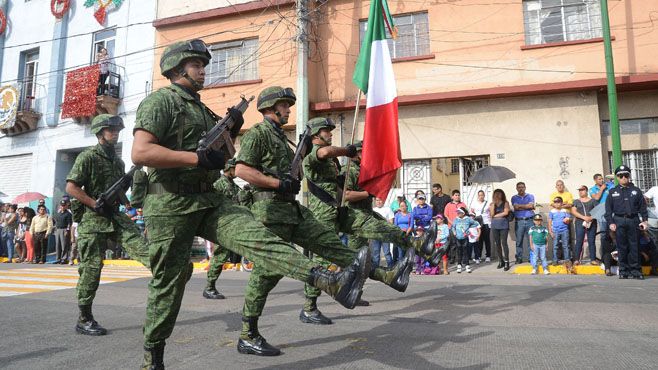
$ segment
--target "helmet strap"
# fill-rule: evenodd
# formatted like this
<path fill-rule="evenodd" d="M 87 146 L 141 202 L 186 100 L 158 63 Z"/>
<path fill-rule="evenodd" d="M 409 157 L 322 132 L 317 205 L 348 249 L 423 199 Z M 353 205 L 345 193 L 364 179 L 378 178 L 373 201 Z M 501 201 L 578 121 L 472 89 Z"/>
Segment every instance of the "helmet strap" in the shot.
<path fill-rule="evenodd" d="M 187 80 L 192 86 L 196 91 L 202 90 L 204 86 L 191 78 L 187 72 L 184 69 L 182 65 L 179 65 L 176 69 L 176 71 L 179 75 Z"/>

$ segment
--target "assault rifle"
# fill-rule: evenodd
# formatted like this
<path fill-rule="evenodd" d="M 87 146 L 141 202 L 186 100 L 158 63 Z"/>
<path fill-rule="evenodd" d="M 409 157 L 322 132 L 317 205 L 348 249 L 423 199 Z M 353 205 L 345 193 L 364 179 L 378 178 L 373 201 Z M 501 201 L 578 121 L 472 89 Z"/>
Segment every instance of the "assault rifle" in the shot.
<path fill-rule="evenodd" d="M 240 128 L 235 126 L 235 123 L 228 112 L 222 119 L 217 122 L 215 126 L 207 132 L 203 133 L 201 138 L 199 141 L 197 151 L 205 151 L 210 149 L 223 151 L 226 159 L 229 159 L 234 157 L 236 151 L 234 146 L 232 136 L 236 137 Z M 247 109 L 250 102 L 254 100 L 255 96 L 251 96 L 248 101 L 243 94 L 241 97 L 241 101 L 231 108 L 238 110 L 243 114 Z"/>
<path fill-rule="evenodd" d="M 96 201 L 96 208 L 101 208 L 111 212 L 116 203 L 124 204 L 129 203 L 125 193 L 131 185 L 134 173 L 142 168 L 142 166 L 133 165 L 129 171 L 120 178 L 98 197 Z"/>

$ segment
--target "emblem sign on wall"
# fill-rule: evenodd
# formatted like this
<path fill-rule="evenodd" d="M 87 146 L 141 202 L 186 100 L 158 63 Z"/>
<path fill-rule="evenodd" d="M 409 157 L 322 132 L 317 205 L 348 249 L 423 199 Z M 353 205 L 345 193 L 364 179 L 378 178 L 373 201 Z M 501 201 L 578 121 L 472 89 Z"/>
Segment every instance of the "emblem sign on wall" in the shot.
<path fill-rule="evenodd" d="M 69 10 L 70 6 L 70 0 L 51 0 L 51 12 L 57 19 L 61 19 L 66 13 Z"/>
<path fill-rule="evenodd" d="M 6 129 L 10 128 L 14 126 L 19 103 L 19 91 L 15 86 L 7 85 L 0 87 L 0 129 Z"/>
<path fill-rule="evenodd" d="M 123 2 L 123 0 L 86 0 L 84 4 L 85 8 L 95 7 L 94 16 L 100 25 L 104 25 L 106 19 L 107 13 L 114 10 L 119 8 Z"/>

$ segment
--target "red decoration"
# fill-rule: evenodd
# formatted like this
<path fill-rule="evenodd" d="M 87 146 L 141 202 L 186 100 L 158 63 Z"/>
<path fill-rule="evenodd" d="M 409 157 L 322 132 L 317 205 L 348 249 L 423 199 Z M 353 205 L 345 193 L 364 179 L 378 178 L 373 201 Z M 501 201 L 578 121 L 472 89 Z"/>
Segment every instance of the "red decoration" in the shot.
<path fill-rule="evenodd" d="M 51 12 L 57 19 L 61 19 L 68 10 L 69 10 L 70 6 L 70 0 L 51 0 Z"/>
<path fill-rule="evenodd" d="M 3 10 L 1 8 L 0 10 L 0 35 L 2 35 L 6 29 L 7 21 L 6 17 Z"/>
<path fill-rule="evenodd" d="M 106 17 L 106 13 L 105 8 L 101 7 L 100 7 L 94 12 L 94 16 L 96 20 L 97 20 L 99 24 L 104 25 Z"/>
<path fill-rule="evenodd" d="M 85 117 L 90 117 L 96 115 L 96 94 L 98 86 L 100 71 L 100 67 L 97 63 L 90 66 L 81 68 L 68 72 L 66 78 L 66 86 L 64 100 L 62 107 L 62 118 Z"/>

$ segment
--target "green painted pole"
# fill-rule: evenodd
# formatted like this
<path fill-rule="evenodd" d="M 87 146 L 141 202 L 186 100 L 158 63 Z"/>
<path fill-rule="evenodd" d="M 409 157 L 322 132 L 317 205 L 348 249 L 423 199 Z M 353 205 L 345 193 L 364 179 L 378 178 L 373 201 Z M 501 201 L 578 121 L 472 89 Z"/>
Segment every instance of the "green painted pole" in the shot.
<path fill-rule="evenodd" d="M 618 103 L 615 79 L 614 65 L 610 32 L 610 26 L 608 10 L 608 4 L 607 0 L 601 0 L 601 15 L 604 44 L 606 67 L 608 103 L 609 109 L 610 129 L 612 142 L 613 164 L 612 170 L 622 164 L 622 156 L 620 130 L 618 114 Z"/>

